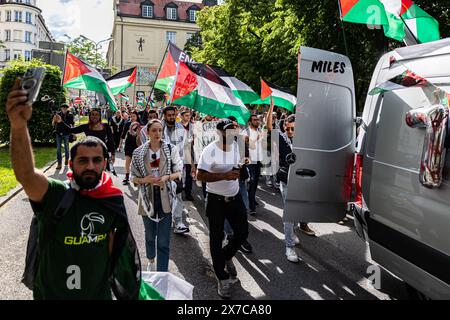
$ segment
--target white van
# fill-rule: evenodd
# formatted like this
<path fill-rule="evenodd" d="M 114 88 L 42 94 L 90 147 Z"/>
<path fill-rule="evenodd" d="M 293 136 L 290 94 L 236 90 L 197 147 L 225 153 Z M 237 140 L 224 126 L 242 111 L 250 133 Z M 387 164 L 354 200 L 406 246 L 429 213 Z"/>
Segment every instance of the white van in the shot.
<path fill-rule="evenodd" d="M 302 47 L 300 55 L 296 133 L 294 148 L 296 162 L 291 165 L 285 217 L 285 221 L 338 222 L 345 216 L 350 194 L 349 189 L 353 168 L 353 155 L 356 143 L 356 198 L 360 200 L 353 205 L 355 226 L 358 233 L 369 244 L 372 260 L 402 279 L 410 286 L 427 297 L 434 299 L 450 299 L 450 156 L 446 160 L 442 185 L 438 188 L 427 188 L 421 184 L 419 177 L 425 133 L 425 129 L 411 128 L 406 124 L 405 117 L 410 110 L 432 105 L 421 88 L 413 87 L 367 97 L 357 144 L 355 140 L 355 97 L 351 64 L 347 57 L 326 51 Z M 436 42 L 398 49 L 383 56 L 376 67 L 369 90 L 397 75 L 400 69 L 406 67 L 442 89 L 450 91 L 450 38 Z M 392 64 L 394 55 L 399 63 Z"/>

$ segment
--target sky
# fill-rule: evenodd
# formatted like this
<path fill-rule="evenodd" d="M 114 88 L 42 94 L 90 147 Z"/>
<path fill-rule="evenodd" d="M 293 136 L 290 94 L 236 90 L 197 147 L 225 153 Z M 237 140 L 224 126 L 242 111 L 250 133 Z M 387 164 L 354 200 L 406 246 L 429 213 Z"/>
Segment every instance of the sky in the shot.
<path fill-rule="evenodd" d="M 48 27 L 56 40 L 67 42 L 69 39 L 63 35 L 65 34 L 73 38 L 77 38 L 81 34 L 97 42 L 108 38 L 111 36 L 113 25 L 113 0 L 37 0 L 37 6 L 42 10 L 42 14 Z M 109 44 L 103 42 L 101 52 L 106 53 Z"/>

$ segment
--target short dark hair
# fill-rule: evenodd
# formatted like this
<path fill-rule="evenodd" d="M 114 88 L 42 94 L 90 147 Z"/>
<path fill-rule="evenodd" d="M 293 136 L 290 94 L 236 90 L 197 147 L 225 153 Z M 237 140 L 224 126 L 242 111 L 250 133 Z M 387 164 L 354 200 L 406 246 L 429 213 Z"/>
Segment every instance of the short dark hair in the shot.
<path fill-rule="evenodd" d="M 66 104 L 63 104 L 59 107 L 62 108 L 68 108 L 70 107 Z"/>
<path fill-rule="evenodd" d="M 148 114 L 150 115 L 151 114 L 156 114 L 158 113 L 154 110 L 149 110 Z"/>
<path fill-rule="evenodd" d="M 163 113 L 165 116 L 167 112 L 172 111 L 176 112 L 176 108 L 172 106 L 171 106 L 164 108 Z"/>
<path fill-rule="evenodd" d="M 186 114 L 190 114 L 190 111 L 183 111 L 182 113 L 181 111 L 181 116 L 184 116 Z"/>
<path fill-rule="evenodd" d="M 285 121 L 288 123 L 294 123 L 295 121 L 295 115 L 290 115 L 290 117 L 289 115 Z"/>
<path fill-rule="evenodd" d="M 108 158 L 108 151 L 106 146 L 104 142 L 98 138 L 93 136 L 87 136 L 87 137 L 81 140 L 76 142 L 72 147 L 70 151 L 70 156 L 72 161 L 75 159 L 78 147 L 82 145 L 84 146 L 91 147 L 96 147 L 99 145 L 101 146 L 103 150 L 103 154 L 104 158 Z"/>

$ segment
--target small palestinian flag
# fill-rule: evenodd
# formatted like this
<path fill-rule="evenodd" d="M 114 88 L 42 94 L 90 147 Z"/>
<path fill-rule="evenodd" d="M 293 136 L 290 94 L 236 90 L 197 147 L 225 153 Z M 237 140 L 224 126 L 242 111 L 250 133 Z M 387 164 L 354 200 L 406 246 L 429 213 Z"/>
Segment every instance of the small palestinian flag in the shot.
<path fill-rule="evenodd" d="M 368 95 L 374 95 L 383 93 L 395 90 L 405 89 L 411 87 L 422 87 L 429 86 L 430 82 L 424 78 L 416 74 L 409 70 L 408 70 L 403 73 L 385 82 L 380 84 L 370 91 Z"/>
<path fill-rule="evenodd" d="M 439 25 L 436 19 L 428 14 L 410 0 L 339 0 L 342 21 L 365 24 L 370 26 L 379 25 L 383 26 L 384 32 L 387 37 L 400 41 L 404 41 L 408 44 L 423 43 L 434 41 L 440 39 Z"/>
<path fill-rule="evenodd" d="M 238 123 L 243 125 L 247 124 L 251 114 L 242 101 L 234 95 L 232 90 L 227 84 L 212 68 L 207 65 L 199 63 L 186 63 L 180 61 L 178 73 L 172 96 L 172 104 L 185 106 L 203 113 L 223 119 L 232 116 L 236 118 Z"/>
<path fill-rule="evenodd" d="M 297 102 L 296 97 L 291 93 L 289 89 L 280 87 L 273 84 L 267 81 L 261 80 L 261 99 L 253 104 L 270 104 L 270 98 L 271 96 L 274 102 L 274 105 L 288 110 L 293 113 L 295 113 L 295 109 Z"/>
<path fill-rule="evenodd" d="M 121 100 L 129 102 L 127 101 L 129 101 L 129 97 L 125 95 L 122 93 L 120 93 L 119 96 Z"/>
<path fill-rule="evenodd" d="M 231 89 L 234 95 L 238 98 L 243 101 L 244 104 L 250 104 L 258 100 L 259 98 L 258 94 L 250 87 L 246 84 L 238 79 L 232 76 L 222 69 L 214 66 L 210 66 L 222 79 Z"/>
<path fill-rule="evenodd" d="M 95 68 L 84 62 L 68 52 L 67 51 L 63 82 L 63 87 L 70 88 L 93 91 L 103 95 L 113 111 L 117 111 L 116 105 L 116 101 L 106 81 L 100 73 Z"/>
<path fill-rule="evenodd" d="M 136 67 L 129 69 L 116 74 L 106 80 L 110 88 L 113 95 L 117 95 L 126 91 L 126 89 L 135 85 L 136 81 L 137 67 Z"/>

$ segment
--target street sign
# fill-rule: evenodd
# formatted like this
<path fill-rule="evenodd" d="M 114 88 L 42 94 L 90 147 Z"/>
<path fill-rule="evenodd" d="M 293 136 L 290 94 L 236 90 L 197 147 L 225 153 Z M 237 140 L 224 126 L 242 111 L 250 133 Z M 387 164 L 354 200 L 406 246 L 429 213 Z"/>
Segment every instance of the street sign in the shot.
<path fill-rule="evenodd" d="M 52 42 L 44 41 L 40 41 L 39 44 L 39 49 L 57 51 L 65 51 L 65 44 L 63 43 Z"/>
<path fill-rule="evenodd" d="M 48 64 L 54 65 L 59 67 L 62 71 L 64 68 L 65 58 L 65 54 L 59 54 L 55 52 L 46 51 L 42 50 L 34 50 L 36 49 L 32 50 L 32 57 L 38 59 L 39 59 Z"/>

